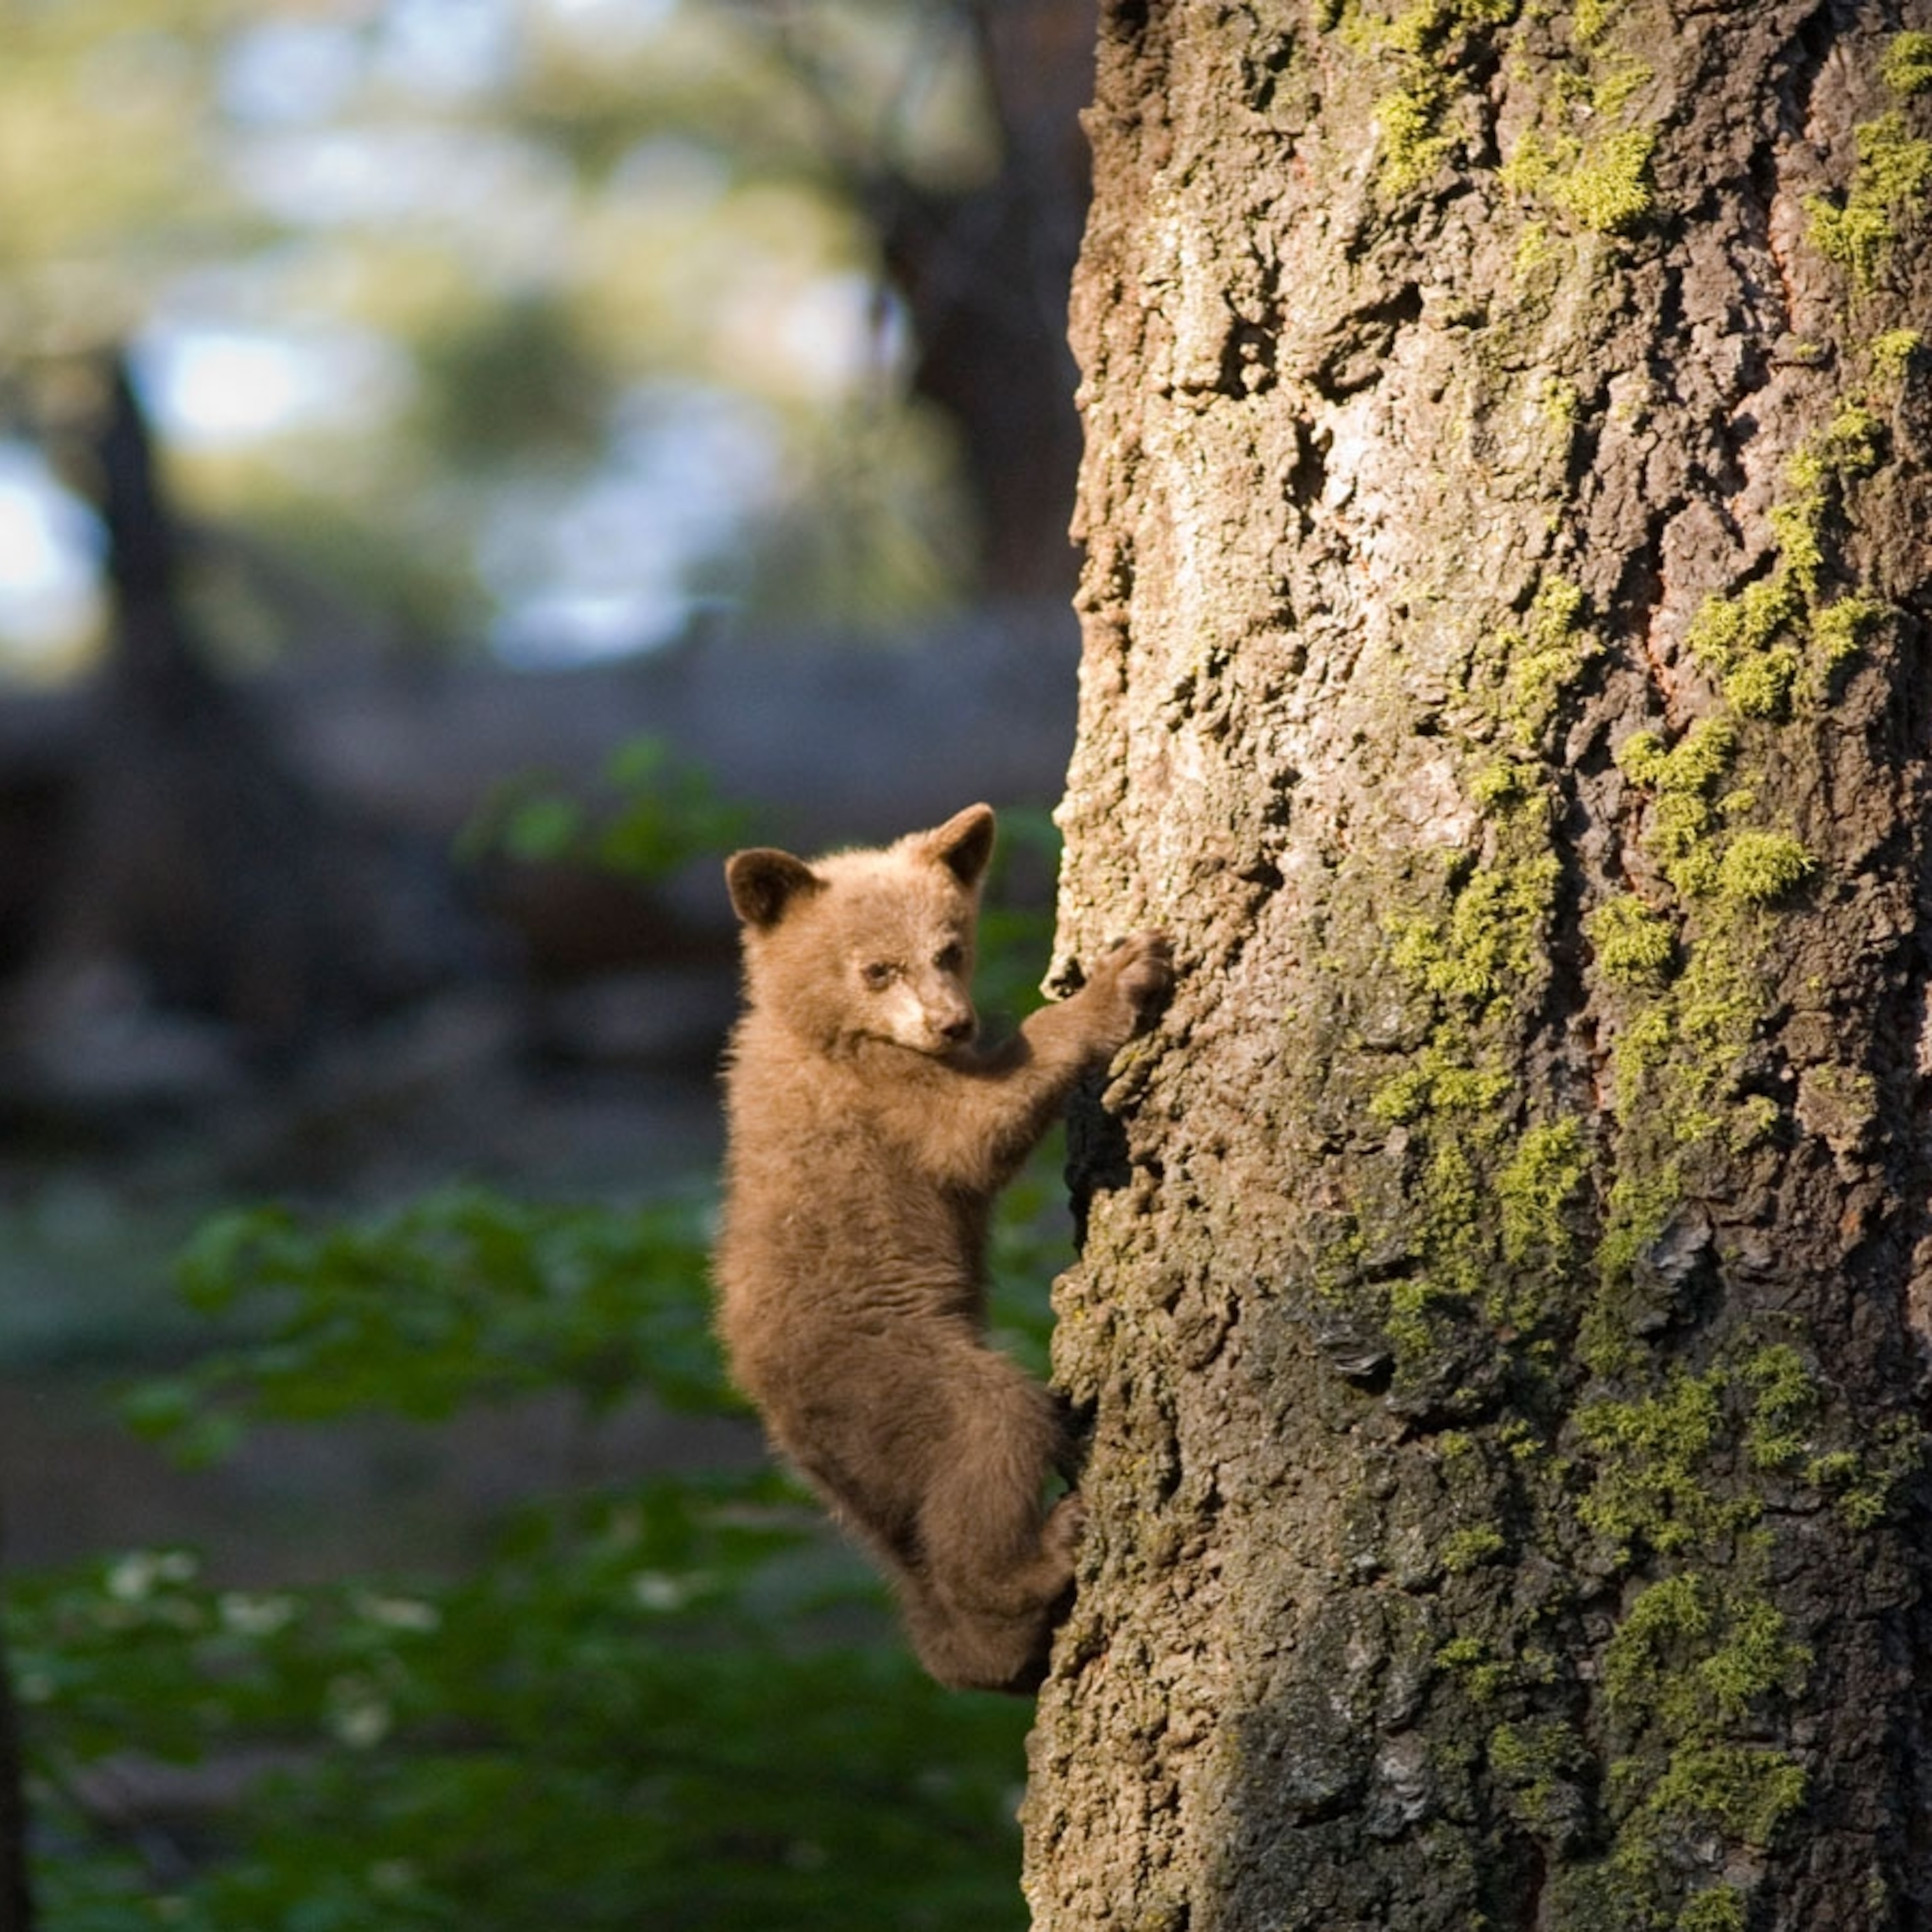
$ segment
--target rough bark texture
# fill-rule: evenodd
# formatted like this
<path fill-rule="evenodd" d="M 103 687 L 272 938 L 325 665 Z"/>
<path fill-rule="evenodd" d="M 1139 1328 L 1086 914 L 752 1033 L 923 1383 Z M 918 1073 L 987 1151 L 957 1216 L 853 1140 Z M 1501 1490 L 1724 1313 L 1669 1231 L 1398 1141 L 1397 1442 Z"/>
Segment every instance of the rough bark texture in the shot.
<path fill-rule="evenodd" d="M 1094 1429 L 1080 1587 L 1033 1738 L 1027 1885 L 1038 1930 L 1924 1928 L 1932 1922 L 1922 1403 L 1932 1294 L 1927 1135 L 1932 358 L 1911 326 L 1932 323 L 1932 8 L 1489 0 L 1190 7 L 1120 2 L 1105 10 L 1093 136 L 1096 196 L 1073 302 L 1086 422 L 1082 722 L 1066 803 L 1065 950 L 1152 923 L 1175 932 L 1184 976 L 1171 1012 L 1075 1144 L 1086 1243 L 1059 1295 L 1058 1372 Z"/>

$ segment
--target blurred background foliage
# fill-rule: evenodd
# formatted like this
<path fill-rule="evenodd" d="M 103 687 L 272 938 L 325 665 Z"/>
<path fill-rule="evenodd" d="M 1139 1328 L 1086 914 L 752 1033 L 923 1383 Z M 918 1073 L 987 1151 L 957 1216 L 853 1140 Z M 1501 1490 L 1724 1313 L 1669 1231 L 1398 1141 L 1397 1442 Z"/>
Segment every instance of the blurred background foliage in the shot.
<path fill-rule="evenodd" d="M 17 1581 L 8 1634 L 28 1732 L 44 1922 L 62 1932 L 166 1925 L 228 1932 L 573 1927 L 996 1928 L 1025 1922 L 1015 1881 L 1024 1704 L 938 1691 L 893 1636 L 877 1586 L 792 1483 L 758 1466 L 578 1488 L 508 1510 L 475 1566 L 253 1589 L 212 1581 L 191 1550 L 140 1548 Z M 318 1428 L 380 1410 L 426 1419 L 564 1390 L 584 1431 L 644 1392 L 680 1412 L 734 1409 L 706 1326 L 703 1202 L 538 1210 L 464 1191 L 352 1223 L 313 1224 L 269 1210 L 213 1222 L 182 1259 L 181 1290 L 224 1338 L 178 1375 L 137 1384 L 126 1405 L 133 1424 L 197 1461 L 233 1453 L 251 1422 L 293 1420 Z M 1040 1341 L 1046 1186 L 1036 1174 L 1010 1196 L 1000 1240 L 999 1322 Z"/>
<path fill-rule="evenodd" d="M 321 620 L 419 646 L 482 639 L 512 658 L 568 659 L 662 641 L 715 605 L 746 615 L 900 620 L 940 607 L 971 580 L 978 534 L 956 424 L 920 395 L 908 286 L 957 272 L 920 242 L 1000 176 L 1014 130 L 989 89 L 986 16 L 1028 9 L 846 0 L 8 0 L 0 32 L 0 669 L 46 678 L 86 659 L 101 632 L 86 484 L 60 434 L 93 410 L 88 356 L 124 344 L 169 457 L 172 490 L 204 533 L 199 584 L 208 634 L 249 659 L 298 644 Z"/>
<path fill-rule="evenodd" d="M 337 1927 L 1016 1927 L 1024 1703 L 938 1693 L 909 1660 L 878 1584 L 762 1450 L 718 1372 L 704 1280 L 717 1126 L 710 1079 L 733 968 L 716 860 L 736 842 L 885 837 L 986 792 L 1009 801 L 982 935 L 982 1011 L 1007 1024 L 1039 998 L 1058 842 L 1046 811 L 1072 712 L 1066 518 L 1076 442 L 1064 301 L 1081 214 L 1092 0 L 0 0 L 0 1493 L 10 1515 L 0 1604 L 23 1754 L 39 1923 L 51 1932 L 330 1932 Z M 1006 1196 L 992 1243 L 998 1337 L 1043 1372 L 1048 1283 L 1070 1246 L 1056 1140 Z M 13 1932 L 11 1727 L 0 1694 L 0 1932 Z"/>
<path fill-rule="evenodd" d="M 190 1927 L 196 1932 L 391 1932 L 393 1928 L 790 1928 L 872 1926 L 986 1932 L 1026 1922 L 1016 1880 L 1026 1703 L 938 1690 L 904 1649 L 878 1580 L 836 1537 L 802 1487 L 739 1444 L 720 1466 L 592 1476 L 535 1490 L 471 1526 L 468 1561 L 396 1562 L 394 1534 L 370 1526 L 383 1568 L 261 1583 L 213 1573 L 191 1546 L 124 1548 L 10 1580 L 3 1627 L 22 1726 L 38 1922 L 51 1932 Z M 520 1404 L 565 1402 L 574 1464 L 608 1472 L 598 1438 L 640 1402 L 673 1416 L 742 1418 L 710 1333 L 706 1258 L 715 1199 L 709 1179 L 690 1178 L 634 1202 L 538 1203 L 464 1184 L 353 1216 L 272 1206 L 230 1208 L 208 1216 L 177 1256 L 172 1366 L 134 1378 L 120 1402 L 127 1427 L 194 1468 L 242 1456 L 254 1429 L 352 1430 L 376 1415 L 436 1425 L 482 1412 L 515 1432 Z M 616 869 L 650 872 L 715 834 L 726 805 L 644 745 L 614 772 L 605 819 L 523 798 L 498 822 L 503 837 L 568 838 Z M 992 1328 L 1000 1345 L 1046 1372 L 1050 1279 L 1071 1257 L 1057 1133 L 1001 1199 L 990 1246 Z M 1034 1004 L 1048 917 L 1007 902 L 1016 874 L 1054 862 L 1058 839 L 1044 812 L 1009 813 L 985 921 L 982 995 L 1012 1016 Z"/>

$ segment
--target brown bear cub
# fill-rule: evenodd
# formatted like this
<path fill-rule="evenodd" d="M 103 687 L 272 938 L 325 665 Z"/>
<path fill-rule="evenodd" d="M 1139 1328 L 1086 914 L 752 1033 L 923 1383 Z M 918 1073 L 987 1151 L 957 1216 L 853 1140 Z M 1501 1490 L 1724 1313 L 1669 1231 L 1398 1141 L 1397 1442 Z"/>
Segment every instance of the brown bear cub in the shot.
<path fill-rule="evenodd" d="M 842 852 L 809 863 L 773 849 L 737 852 L 725 868 L 733 904 L 743 923 L 746 1000 L 727 1063 L 727 1200 L 715 1258 L 721 1333 L 735 1379 L 760 1408 L 772 1441 L 813 1483 L 896 1582 L 914 1648 L 933 1676 L 951 1685 L 1024 1690 L 1040 1682 L 1056 1614 L 1070 1586 L 1082 1506 L 1071 1495 L 1048 1508 L 1044 1486 L 1070 1452 L 1053 1397 L 984 1340 L 983 1256 L 990 1203 L 1046 1130 L 1083 1070 L 1106 1065 L 1171 982 L 1166 938 L 1144 932 L 1114 947 L 1072 997 L 1034 1014 L 1004 1047 L 981 1051 L 970 992 L 980 882 L 994 844 L 994 814 L 982 804 L 883 850 Z"/>

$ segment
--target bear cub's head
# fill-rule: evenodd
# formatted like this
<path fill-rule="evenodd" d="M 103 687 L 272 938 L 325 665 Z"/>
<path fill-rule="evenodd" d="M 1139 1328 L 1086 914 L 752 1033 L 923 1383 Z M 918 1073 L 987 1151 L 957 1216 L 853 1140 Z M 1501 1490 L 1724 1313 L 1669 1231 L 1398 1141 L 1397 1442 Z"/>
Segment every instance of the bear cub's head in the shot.
<path fill-rule="evenodd" d="M 994 845 L 994 812 L 982 803 L 966 808 L 934 830 L 909 834 L 886 849 L 841 852 L 808 862 L 782 850 L 759 848 L 733 854 L 725 868 L 732 903 L 743 926 L 748 1000 L 754 1009 L 776 1018 L 825 1051 L 848 1050 L 862 1040 L 880 1040 L 940 1058 L 972 1042 L 978 1024 L 970 994 L 980 884 Z"/>

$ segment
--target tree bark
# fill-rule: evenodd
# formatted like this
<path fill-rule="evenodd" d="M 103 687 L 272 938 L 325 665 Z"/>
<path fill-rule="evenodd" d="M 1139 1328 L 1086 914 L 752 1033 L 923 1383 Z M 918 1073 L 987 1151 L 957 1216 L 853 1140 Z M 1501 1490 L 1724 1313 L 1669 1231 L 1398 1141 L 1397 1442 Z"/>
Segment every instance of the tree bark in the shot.
<path fill-rule="evenodd" d="M 1065 804 L 1061 942 L 1075 958 L 1150 923 L 1175 932 L 1184 977 L 1162 1033 L 1130 1054 L 1073 1142 L 1083 1258 L 1058 1289 L 1058 1375 L 1093 1426 L 1082 1570 L 1032 1741 L 1027 1882 L 1037 1932 L 1381 1928 L 1781 1932 L 1932 1924 L 1923 1406 L 1932 1288 L 1927 1135 L 1932 362 L 1913 326 L 1931 316 L 1932 8 L 1715 0 L 1688 14 L 1640 0 L 1534 10 L 1504 0 L 1208 8 L 1117 0 L 1104 9 L 1093 136 L 1096 191 L 1072 304 L 1085 422 L 1082 723 Z"/>

